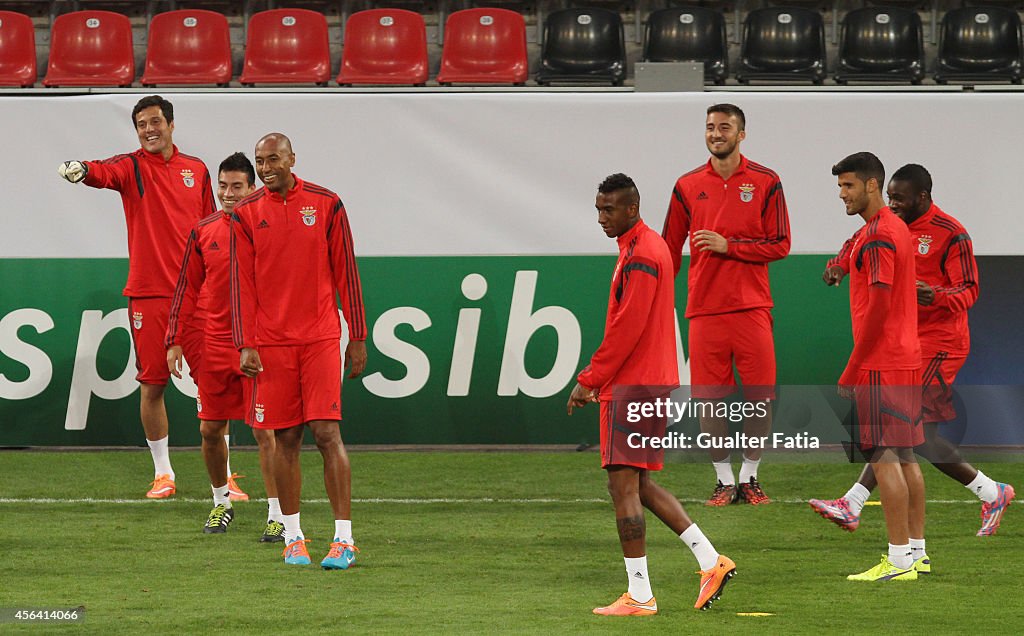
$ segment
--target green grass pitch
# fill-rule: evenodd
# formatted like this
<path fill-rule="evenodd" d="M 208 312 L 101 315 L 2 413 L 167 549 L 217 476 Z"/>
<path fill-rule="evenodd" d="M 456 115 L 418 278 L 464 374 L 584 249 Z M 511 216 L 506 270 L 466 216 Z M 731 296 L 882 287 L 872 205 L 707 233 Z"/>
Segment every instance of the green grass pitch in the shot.
<path fill-rule="evenodd" d="M 629 633 L 715 634 L 884 633 L 1019 633 L 1024 616 L 1020 593 L 1024 510 L 1011 505 L 997 537 L 976 538 L 980 506 L 968 492 L 929 466 L 924 466 L 929 501 L 927 541 L 935 573 L 916 582 L 880 584 L 848 583 L 844 575 L 874 566 L 886 545 L 881 508 L 867 507 L 859 530 L 850 536 L 814 514 L 804 501 L 810 497 L 839 497 L 856 477 L 859 466 L 763 462 L 760 477 L 775 504 L 709 509 L 696 502 L 710 493 L 714 471 L 705 463 L 670 463 L 656 479 L 676 494 L 718 549 L 737 561 L 738 573 L 709 612 L 692 609 L 698 585 L 693 556 L 671 532 L 648 514 L 649 571 L 661 613 L 651 618 L 593 617 L 591 608 L 612 602 L 627 586 L 610 502 L 596 452 L 352 452 L 354 533 L 362 553 L 350 571 L 322 571 L 315 563 L 326 553 L 334 525 L 323 491 L 319 455 L 313 450 L 304 453 L 303 517 L 314 566 L 284 566 L 278 545 L 258 544 L 265 520 L 265 502 L 237 503 L 235 519 L 227 535 L 205 535 L 200 531 L 210 508 L 209 489 L 198 451 L 172 451 L 179 491 L 174 501 L 142 501 L 152 463 L 147 452 L 0 452 L 0 503 L 3 543 L 0 559 L 0 607 L 86 607 L 85 623 L 75 625 L 0 625 L 2 633 L 298 634 L 325 633 Z M 233 451 L 233 469 L 249 476 L 240 483 L 254 499 L 264 497 L 255 451 Z M 1024 463 L 981 465 L 991 477 L 1024 487 Z"/>

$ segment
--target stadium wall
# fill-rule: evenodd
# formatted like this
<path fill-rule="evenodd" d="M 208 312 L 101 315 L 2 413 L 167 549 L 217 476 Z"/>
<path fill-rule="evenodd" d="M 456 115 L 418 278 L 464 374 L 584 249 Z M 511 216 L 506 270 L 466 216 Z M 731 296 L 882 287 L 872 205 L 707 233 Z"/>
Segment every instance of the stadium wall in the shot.
<path fill-rule="evenodd" d="M 297 154 L 296 174 L 339 191 L 352 219 L 371 329 L 370 364 L 363 378 L 345 383 L 346 440 L 352 443 L 575 443 L 596 440 L 594 409 L 568 418 L 563 406 L 574 375 L 600 341 L 615 246 L 597 229 L 592 204 L 597 183 L 610 172 L 627 171 L 640 185 L 645 219 L 658 228 L 676 176 L 705 161 L 703 110 L 714 101 L 734 101 L 748 112 L 746 154 L 780 172 L 790 207 L 794 255 L 771 266 L 780 384 L 832 384 L 851 346 L 846 290 L 827 289 L 819 280 L 824 261 L 859 224 L 844 215 L 829 166 L 848 153 L 869 148 L 892 170 L 906 162 L 921 162 L 934 174 L 936 201 L 968 226 L 980 257 L 982 296 L 972 314 L 974 352 L 961 377 L 965 383 L 1024 384 L 1016 354 L 1024 344 L 1017 325 L 1024 312 L 1019 280 L 1024 258 L 1012 139 L 1024 138 L 1020 95 L 748 93 L 715 95 L 538 93 L 234 95 L 190 94 L 171 95 L 176 107 L 176 141 L 184 151 L 204 158 L 212 169 L 231 151 L 250 151 L 258 136 L 275 129 L 291 136 Z M 118 195 L 60 182 L 55 167 L 66 158 L 102 158 L 137 147 L 129 116 L 138 95 L 0 98 L 11 142 L 0 166 L 8 177 L 0 241 L 0 445 L 143 444 L 122 288 L 126 271 L 124 223 Z M 199 443 L 189 382 L 168 391 L 173 444 Z M 685 285 L 679 286 L 679 308 L 685 305 Z"/>

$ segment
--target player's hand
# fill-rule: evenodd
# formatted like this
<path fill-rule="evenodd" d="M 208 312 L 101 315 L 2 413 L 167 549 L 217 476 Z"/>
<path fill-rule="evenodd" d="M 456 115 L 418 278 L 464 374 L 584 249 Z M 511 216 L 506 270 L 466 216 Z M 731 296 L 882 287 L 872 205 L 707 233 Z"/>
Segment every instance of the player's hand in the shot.
<path fill-rule="evenodd" d="M 707 252 L 708 251 L 723 254 L 727 253 L 728 249 L 728 243 L 724 236 L 709 230 L 699 230 L 694 233 L 690 243 L 701 251 Z"/>
<path fill-rule="evenodd" d="M 569 397 L 567 408 L 568 415 L 572 415 L 574 408 L 581 408 L 590 402 L 597 402 L 597 398 L 596 393 L 592 390 L 584 387 L 577 382 Z"/>
<path fill-rule="evenodd" d="M 826 285 L 831 286 L 839 286 L 846 274 L 842 267 L 836 265 L 825 268 L 822 278 Z"/>
<path fill-rule="evenodd" d="M 855 382 L 855 372 L 847 366 L 837 383 L 837 392 L 840 397 L 851 400 L 854 398 Z"/>
<path fill-rule="evenodd" d="M 927 284 L 921 281 L 916 281 L 917 301 L 919 305 L 929 306 L 935 301 L 935 292 L 933 288 Z"/>
<path fill-rule="evenodd" d="M 80 161 L 73 160 L 63 162 L 58 168 L 58 174 L 71 183 L 77 183 L 82 181 L 86 176 L 88 172 L 88 166 Z"/>
<path fill-rule="evenodd" d="M 167 361 L 169 372 L 175 377 L 181 379 L 182 359 L 182 347 L 179 345 L 174 345 L 167 350 Z"/>
<path fill-rule="evenodd" d="M 353 341 L 348 342 L 345 353 L 345 367 L 350 367 L 350 372 L 348 376 L 351 380 L 357 377 L 364 371 L 367 360 L 367 351 L 365 341 Z"/>
<path fill-rule="evenodd" d="M 258 351 L 253 348 L 242 348 L 240 356 L 240 369 L 247 377 L 254 378 L 258 373 L 263 371 L 263 368 Z"/>

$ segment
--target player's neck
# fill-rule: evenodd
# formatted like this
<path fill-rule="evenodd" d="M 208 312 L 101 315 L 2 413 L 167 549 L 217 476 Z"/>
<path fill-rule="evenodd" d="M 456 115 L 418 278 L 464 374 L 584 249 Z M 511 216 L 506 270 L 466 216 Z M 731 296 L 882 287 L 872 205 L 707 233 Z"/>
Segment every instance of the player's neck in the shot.
<path fill-rule="evenodd" d="M 866 223 L 876 216 L 884 206 L 884 202 L 880 198 L 876 199 L 872 198 L 868 205 L 860 214 L 860 215 Z"/>
<path fill-rule="evenodd" d="M 722 159 L 712 155 L 711 160 L 711 164 L 716 173 L 725 180 L 729 179 L 738 168 L 741 161 L 741 156 L 738 146 L 735 151 Z"/>

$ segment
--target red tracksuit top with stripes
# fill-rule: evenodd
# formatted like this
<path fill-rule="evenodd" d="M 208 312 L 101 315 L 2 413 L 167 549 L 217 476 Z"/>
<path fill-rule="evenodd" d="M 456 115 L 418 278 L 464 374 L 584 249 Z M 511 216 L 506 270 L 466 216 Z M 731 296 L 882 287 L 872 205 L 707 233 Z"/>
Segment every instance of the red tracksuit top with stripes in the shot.
<path fill-rule="evenodd" d="M 602 400 L 610 399 L 612 386 L 678 386 L 678 370 L 675 341 L 675 314 L 674 273 L 672 259 L 664 240 L 641 220 L 616 240 L 620 251 L 612 279 L 603 340 L 586 368 L 578 374 L 577 381 L 587 389 L 598 389 Z"/>
<path fill-rule="evenodd" d="M 189 235 L 170 312 L 165 346 L 181 345 L 184 327 L 193 317 L 200 292 L 208 299 L 205 328 L 205 337 L 230 343 L 232 339 L 230 289 L 229 283 L 231 231 L 230 216 L 222 210 L 206 217 L 197 223 Z"/>
<path fill-rule="evenodd" d="M 116 190 L 121 194 L 127 227 L 129 272 L 123 295 L 130 297 L 173 297 L 187 239 L 196 222 L 216 211 L 210 175 L 204 163 L 198 158 L 183 154 L 175 146 L 169 160 L 141 149 L 99 161 L 84 161 L 89 170 L 83 182 L 88 186 Z"/>
<path fill-rule="evenodd" d="M 970 340 L 967 312 L 979 296 L 979 279 L 971 238 L 960 223 L 933 203 L 928 211 L 909 225 L 915 256 L 917 279 L 933 288 L 935 295 L 932 305 L 918 305 L 918 329 L 923 357 L 930 358 L 943 351 L 955 356 L 966 356 L 969 352 Z M 828 262 L 828 266 L 836 265 L 849 272 L 849 255 L 851 248 L 863 227 L 851 239 L 847 240 L 839 254 Z"/>
<path fill-rule="evenodd" d="M 868 351 L 858 370 L 886 371 L 919 369 L 921 365 L 921 350 L 918 335 L 915 262 L 908 227 L 887 207 L 883 207 L 855 236 L 850 248 L 850 311 L 855 347 L 866 327 L 869 287 L 878 284 L 889 286 L 891 303 L 885 318 L 885 330 L 875 349 Z"/>
<path fill-rule="evenodd" d="M 740 165 L 726 181 L 714 169 L 710 160 L 704 165 L 680 177 L 674 187 L 662 234 L 668 246 L 676 273 L 680 270 L 683 244 L 698 230 L 711 230 L 727 238 L 727 252 L 723 254 L 693 250 L 691 241 L 686 318 L 773 307 L 767 264 L 788 255 L 791 242 L 788 212 L 780 178 L 774 171 L 741 156 Z"/>
<path fill-rule="evenodd" d="M 350 225 L 344 206 L 336 193 L 296 177 L 294 187 L 283 196 L 262 188 L 236 204 L 232 219 L 231 268 L 230 277 L 233 342 L 238 349 L 270 345 L 300 345 L 340 337 L 341 333 L 335 293 L 337 292 L 348 327 L 350 340 L 365 340 L 367 336 L 365 314 Z"/>

